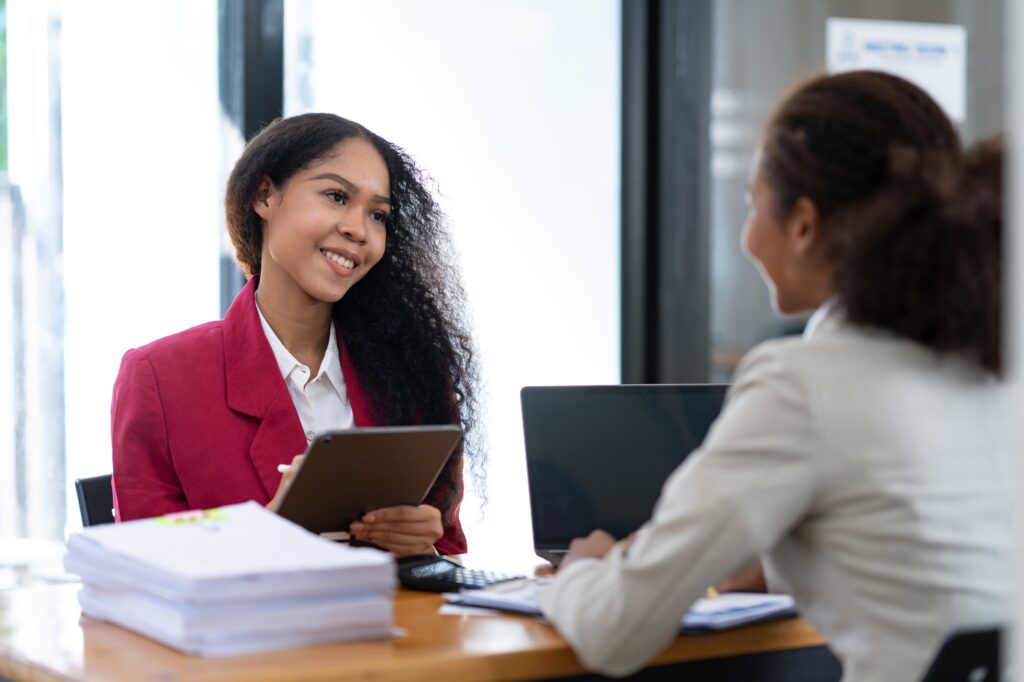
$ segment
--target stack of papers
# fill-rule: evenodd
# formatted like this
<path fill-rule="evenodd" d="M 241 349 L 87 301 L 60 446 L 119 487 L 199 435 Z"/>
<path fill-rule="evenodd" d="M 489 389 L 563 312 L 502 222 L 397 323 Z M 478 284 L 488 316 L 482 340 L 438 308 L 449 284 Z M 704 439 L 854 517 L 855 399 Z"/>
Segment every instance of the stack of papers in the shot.
<path fill-rule="evenodd" d="M 70 536 L 64 567 L 83 578 L 79 599 L 84 615 L 118 624 L 188 653 L 202 655 L 228 655 L 330 642 L 391 636 L 396 572 L 392 555 L 374 549 L 347 547 L 318 537 L 252 502 L 113 525 L 93 526 Z"/>
<path fill-rule="evenodd" d="M 680 627 L 687 632 L 700 632 L 724 630 L 747 624 L 786 617 L 796 614 L 793 599 L 787 595 L 752 593 L 724 593 L 716 597 L 698 599 L 684 616 Z M 463 590 L 459 593 L 444 595 L 449 603 L 541 616 L 539 605 L 540 592 L 555 578 L 545 577 L 498 584 L 484 589 L 474 590 Z"/>
<path fill-rule="evenodd" d="M 795 615 L 796 611 L 792 597 L 788 595 L 756 593 L 723 593 L 715 597 L 697 599 L 683 619 L 682 624 L 684 631 L 717 631 L 768 620 L 772 620 Z"/>

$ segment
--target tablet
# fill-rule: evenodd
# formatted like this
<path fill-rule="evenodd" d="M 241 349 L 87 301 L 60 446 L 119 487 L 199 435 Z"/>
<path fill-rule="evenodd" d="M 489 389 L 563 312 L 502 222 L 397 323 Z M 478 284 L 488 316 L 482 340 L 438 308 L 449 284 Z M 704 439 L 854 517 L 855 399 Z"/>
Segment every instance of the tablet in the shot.
<path fill-rule="evenodd" d="M 385 427 L 366 428 L 324 433 L 312 442 L 285 490 L 275 512 L 314 533 L 348 532 L 349 524 L 372 510 L 392 506 L 421 504 L 462 437 L 462 429 L 453 425 Z"/>

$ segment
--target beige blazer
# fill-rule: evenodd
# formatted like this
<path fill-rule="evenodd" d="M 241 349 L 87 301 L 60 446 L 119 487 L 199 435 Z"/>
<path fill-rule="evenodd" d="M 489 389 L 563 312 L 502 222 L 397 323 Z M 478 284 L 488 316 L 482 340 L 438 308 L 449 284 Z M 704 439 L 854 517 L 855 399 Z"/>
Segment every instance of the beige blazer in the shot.
<path fill-rule="evenodd" d="M 667 481 L 653 515 L 628 550 L 618 545 L 605 560 L 582 560 L 562 571 L 541 598 L 542 609 L 589 667 L 610 674 L 625 674 L 640 668 L 671 641 L 688 606 L 710 586 L 761 554 L 772 590 L 792 593 L 801 612 L 825 635 L 844 666 L 845 681 L 917 680 L 951 628 L 1009 620 L 1011 557 L 1011 479 L 1002 384 L 958 358 L 937 355 L 918 344 L 844 323 L 841 313 L 830 313 L 806 337 L 769 341 L 752 350 L 742 362 L 724 408 L 705 441 Z"/>

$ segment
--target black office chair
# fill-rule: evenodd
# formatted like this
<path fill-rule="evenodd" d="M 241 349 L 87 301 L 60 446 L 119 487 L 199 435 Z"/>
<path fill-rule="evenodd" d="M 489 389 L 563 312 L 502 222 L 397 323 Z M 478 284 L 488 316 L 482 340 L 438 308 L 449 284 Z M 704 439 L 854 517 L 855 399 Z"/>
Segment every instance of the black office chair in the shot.
<path fill-rule="evenodd" d="M 84 528 L 94 525 L 114 523 L 112 483 L 112 475 L 104 475 L 89 478 L 75 479 L 75 486 Z"/>
<path fill-rule="evenodd" d="M 1000 649 L 1001 628 L 994 627 L 985 629 L 967 630 L 955 632 L 948 637 L 920 682 L 1001 682 Z"/>

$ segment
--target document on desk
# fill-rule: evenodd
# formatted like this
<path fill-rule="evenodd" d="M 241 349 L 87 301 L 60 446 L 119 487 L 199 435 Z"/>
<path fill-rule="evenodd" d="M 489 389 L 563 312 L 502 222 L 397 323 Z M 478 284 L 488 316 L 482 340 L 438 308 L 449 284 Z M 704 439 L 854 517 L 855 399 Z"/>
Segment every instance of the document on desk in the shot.
<path fill-rule="evenodd" d="M 394 592 L 397 582 L 393 556 L 372 548 L 352 548 L 322 539 L 252 502 L 221 508 L 88 528 L 69 537 L 64 567 L 82 578 L 83 587 L 78 596 L 84 615 L 120 625 L 188 653 L 202 655 L 228 655 L 328 642 L 388 637 L 392 632 Z"/>
<path fill-rule="evenodd" d="M 188 512 L 117 524 L 93 526 L 69 537 L 64 567 L 87 582 L 114 587 L 132 587 L 169 599 L 185 601 L 228 602 L 255 595 L 266 598 L 368 589 L 391 595 L 397 584 L 393 558 L 387 553 L 369 548 L 354 548 L 321 539 L 252 501 L 210 510 Z"/>
<path fill-rule="evenodd" d="M 724 593 L 712 598 L 699 598 L 681 620 L 681 627 L 684 632 L 704 632 L 725 630 L 743 625 L 795 615 L 796 611 L 792 597 L 785 595 L 753 593 Z M 553 580 L 552 576 L 497 584 L 488 588 L 475 590 L 464 590 L 457 594 L 446 595 L 446 599 L 453 604 L 478 607 L 531 615 L 540 615 L 539 594 Z"/>

